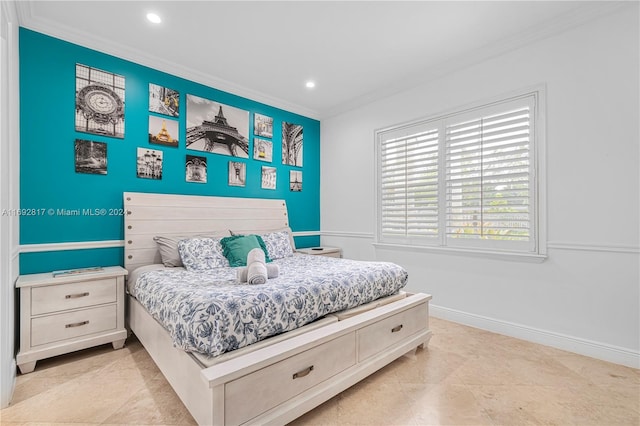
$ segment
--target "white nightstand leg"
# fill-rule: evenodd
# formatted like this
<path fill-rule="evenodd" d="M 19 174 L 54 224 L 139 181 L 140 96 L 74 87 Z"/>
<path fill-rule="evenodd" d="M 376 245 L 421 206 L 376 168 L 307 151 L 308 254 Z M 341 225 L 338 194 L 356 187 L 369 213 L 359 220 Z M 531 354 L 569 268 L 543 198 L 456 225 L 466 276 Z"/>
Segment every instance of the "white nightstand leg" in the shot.
<path fill-rule="evenodd" d="M 114 350 L 120 349 L 124 347 L 124 344 L 126 339 L 121 339 L 112 342 L 112 347 L 113 345 Z"/>
<path fill-rule="evenodd" d="M 27 374 L 33 372 L 35 368 L 36 364 L 37 361 L 34 361 L 25 363 L 18 365 L 19 369 L 22 374 Z"/>

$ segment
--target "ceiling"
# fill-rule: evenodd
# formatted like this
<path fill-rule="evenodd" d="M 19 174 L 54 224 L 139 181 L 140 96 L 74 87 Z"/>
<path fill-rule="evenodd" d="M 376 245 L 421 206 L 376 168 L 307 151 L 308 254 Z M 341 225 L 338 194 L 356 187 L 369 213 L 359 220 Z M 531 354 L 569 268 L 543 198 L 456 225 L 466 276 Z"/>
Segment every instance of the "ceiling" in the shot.
<path fill-rule="evenodd" d="M 621 6 L 618 2 L 542 1 L 373 1 L 82 1 L 17 1 L 19 21 L 22 26 L 223 90 L 314 118 L 322 119 L 428 81 L 453 71 L 577 25 Z M 158 25 L 151 24 L 145 17 L 149 11 L 156 12 L 164 21 Z M 305 87 L 306 80 L 314 80 L 317 86 L 310 90 Z"/>

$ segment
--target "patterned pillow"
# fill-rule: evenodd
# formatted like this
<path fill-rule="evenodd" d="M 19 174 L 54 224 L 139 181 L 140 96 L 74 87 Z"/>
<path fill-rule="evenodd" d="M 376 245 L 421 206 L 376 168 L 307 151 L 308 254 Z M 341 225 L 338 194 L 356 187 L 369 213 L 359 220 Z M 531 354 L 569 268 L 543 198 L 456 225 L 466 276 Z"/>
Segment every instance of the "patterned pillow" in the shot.
<path fill-rule="evenodd" d="M 224 256 L 222 246 L 219 239 L 203 237 L 202 236 L 178 241 L 178 249 L 184 267 L 189 271 L 201 271 L 230 266 L 229 262 Z"/>
<path fill-rule="evenodd" d="M 274 232 L 261 235 L 267 249 L 269 257 L 272 259 L 278 259 L 293 256 L 293 250 L 291 246 L 289 234 L 287 231 L 282 231 L 278 232 Z"/>

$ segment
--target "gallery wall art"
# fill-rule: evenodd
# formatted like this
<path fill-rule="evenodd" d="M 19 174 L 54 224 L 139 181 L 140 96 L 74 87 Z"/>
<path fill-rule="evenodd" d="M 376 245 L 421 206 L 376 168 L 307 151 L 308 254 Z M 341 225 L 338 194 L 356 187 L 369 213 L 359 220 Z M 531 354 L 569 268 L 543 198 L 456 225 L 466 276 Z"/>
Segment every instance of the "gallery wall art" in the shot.
<path fill-rule="evenodd" d="M 75 144 L 75 170 L 77 173 L 98 174 L 107 175 L 107 143 L 78 139 L 76 139 Z"/>
<path fill-rule="evenodd" d="M 187 95 L 186 130 L 186 149 L 196 150 L 242 158 L 249 158 L 249 112 L 241 109 L 192 95 Z"/>
<path fill-rule="evenodd" d="M 290 191 L 294 192 L 298 192 L 302 191 L 302 171 L 295 170 L 291 170 L 290 173 Z"/>
<path fill-rule="evenodd" d="M 197 156 L 191 155 L 186 155 L 185 168 L 185 174 L 187 182 L 203 183 L 207 183 L 207 161 L 206 157 Z"/>
<path fill-rule="evenodd" d="M 149 116 L 149 133 L 148 135 L 150 143 L 174 147 L 177 147 L 179 143 L 178 138 L 178 121 L 156 116 Z"/>
<path fill-rule="evenodd" d="M 269 139 L 273 137 L 273 118 L 271 117 L 256 113 L 254 116 L 254 135 L 262 137 L 269 138 Z"/>
<path fill-rule="evenodd" d="M 125 125 L 124 121 L 125 91 L 125 78 L 119 75 L 81 64 L 76 64 L 76 94 L 75 125 L 76 131 L 120 138 L 124 138 Z"/>
<path fill-rule="evenodd" d="M 273 143 L 270 141 L 264 139 L 254 138 L 254 142 L 253 157 L 256 160 L 267 162 L 272 162 L 273 154 Z"/>
<path fill-rule="evenodd" d="M 137 177 L 142 178 L 158 180 L 162 180 L 163 164 L 163 152 L 160 150 L 149 149 L 138 147 L 137 150 Z"/>
<path fill-rule="evenodd" d="M 276 190 L 276 168 L 272 167 L 262 166 L 261 175 L 261 189 L 267 189 Z"/>
<path fill-rule="evenodd" d="M 233 186 L 246 187 L 246 163 L 234 161 L 230 161 L 228 164 L 228 185 Z"/>
<path fill-rule="evenodd" d="M 20 159 L 20 203 L 28 208 L 47 206 L 55 208 L 120 209 L 123 202 L 123 192 L 168 193 L 223 197 L 274 198 L 286 200 L 290 227 L 295 231 L 320 230 L 320 122 L 295 111 L 246 97 L 120 58 L 20 27 L 18 52 L 20 61 L 19 74 L 20 119 L 18 124 Z M 70 241 L 116 241 L 122 238 L 122 217 L 109 215 L 68 217 L 46 216 L 24 217 L 20 221 L 21 244 L 63 243 Z M 81 267 L 119 265 L 123 260 L 122 246 L 108 248 L 88 249 L 65 257 L 46 251 L 20 254 L 19 269 L 26 274 Z M 235 128 L 247 151 L 237 157 L 215 142 L 212 152 L 187 147 L 188 128 L 203 125 L 203 120 L 216 120 L 220 107 L 229 127 Z M 282 164 L 281 131 L 283 121 L 304 126 L 304 167 Z M 187 123 L 187 94 L 217 103 L 193 125 Z M 244 186 L 236 186 L 234 166 L 229 184 L 229 161 L 245 163 Z M 301 192 L 290 191 L 290 170 L 303 171 L 304 184 Z M 320 235 L 296 236 L 296 244 L 307 247 L 320 245 Z M 233 118 L 231 107 L 242 112 L 240 124 Z M 262 166 L 273 167 L 265 171 L 265 189 L 262 188 Z M 203 106 L 191 102 L 191 112 Z"/>
<path fill-rule="evenodd" d="M 282 124 L 282 163 L 288 165 L 302 167 L 303 165 L 303 125 L 284 122 Z"/>
<path fill-rule="evenodd" d="M 149 111 L 174 117 L 179 117 L 179 92 L 156 84 L 150 83 L 149 86 Z"/>

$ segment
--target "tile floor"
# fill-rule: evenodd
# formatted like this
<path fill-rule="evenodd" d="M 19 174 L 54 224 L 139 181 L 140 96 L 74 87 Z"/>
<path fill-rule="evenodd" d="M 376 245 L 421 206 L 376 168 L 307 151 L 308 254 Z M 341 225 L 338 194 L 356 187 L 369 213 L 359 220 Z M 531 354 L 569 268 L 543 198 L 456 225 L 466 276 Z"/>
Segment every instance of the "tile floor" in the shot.
<path fill-rule="evenodd" d="M 434 334 L 428 349 L 408 354 L 295 421 L 293 425 L 630 425 L 640 426 L 640 370 L 609 363 L 433 318 L 431 325 Z M 115 351 L 107 345 L 37 362 L 35 373 L 18 376 L 12 405 L 0 412 L 0 424 L 5 425 L 82 424 L 145 425 L 185 425 L 196 424 L 138 341 L 132 338 L 123 349 Z"/>

